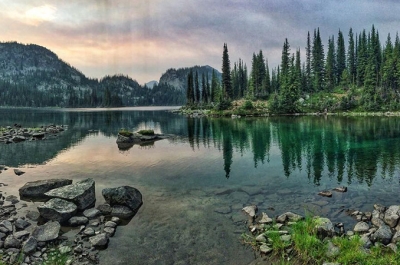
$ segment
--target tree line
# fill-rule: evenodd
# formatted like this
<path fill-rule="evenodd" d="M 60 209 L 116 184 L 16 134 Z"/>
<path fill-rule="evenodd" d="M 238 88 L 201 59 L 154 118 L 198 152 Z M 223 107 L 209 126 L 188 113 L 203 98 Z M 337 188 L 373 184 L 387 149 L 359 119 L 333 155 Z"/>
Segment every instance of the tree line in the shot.
<path fill-rule="evenodd" d="M 187 78 L 187 93 L 186 97 L 188 104 L 220 104 L 243 98 L 255 100 L 260 99 L 270 100 L 270 107 L 272 111 L 288 113 L 298 112 L 301 99 L 317 93 L 334 93 L 341 94 L 340 103 L 334 108 L 344 110 L 359 108 L 363 110 L 400 110 L 400 41 L 397 33 L 393 43 L 389 32 L 384 45 L 381 44 L 379 33 L 374 24 L 369 32 L 365 30 L 359 33 L 354 33 L 352 28 L 349 28 L 347 46 L 342 30 L 338 31 L 337 38 L 333 35 L 328 37 L 326 48 L 324 46 L 319 28 L 315 29 L 312 33 L 308 32 L 305 44 L 305 61 L 302 62 L 300 48 L 292 52 L 287 38 L 284 40 L 280 65 L 269 70 L 268 59 L 264 57 L 262 50 L 253 54 L 250 73 L 242 59 L 238 60 L 231 70 L 227 44 L 223 45 L 222 68 L 222 80 L 206 80 L 204 84 L 198 85 L 199 76 L 190 72 Z"/>

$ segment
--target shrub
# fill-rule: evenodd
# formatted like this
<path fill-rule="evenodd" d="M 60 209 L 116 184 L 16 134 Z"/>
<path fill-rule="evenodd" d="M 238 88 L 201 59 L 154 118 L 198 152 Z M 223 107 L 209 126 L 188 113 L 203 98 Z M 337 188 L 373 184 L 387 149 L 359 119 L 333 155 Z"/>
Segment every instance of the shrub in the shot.
<path fill-rule="evenodd" d="M 120 135 L 127 137 L 129 137 L 133 135 L 133 133 L 125 129 L 121 129 L 119 132 Z"/>
<path fill-rule="evenodd" d="M 246 110 L 252 110 L 254 107 L 252 101 L 248 100 L 246 100 L 242 106 L 243 109 Z"/>
<path fill-rule="evenodd" d="M 138 131 L 139 134 L 144 135 L 154 135 L 154 130 L 149 129 L 147 130 L 142 130 Z"/>

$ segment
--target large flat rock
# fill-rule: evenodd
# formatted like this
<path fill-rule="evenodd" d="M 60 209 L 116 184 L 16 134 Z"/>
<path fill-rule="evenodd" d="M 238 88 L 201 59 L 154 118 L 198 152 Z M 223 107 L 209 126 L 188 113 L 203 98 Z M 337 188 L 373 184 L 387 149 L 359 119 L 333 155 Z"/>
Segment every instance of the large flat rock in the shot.
<path fill-rule="evenodd" d="M 37 207 L 40 214 L 40 215 L 46 219 L 56 221 L 63 223 L 70 219 L 77 211 L 77 206 L 73 203 L 69 201 L 57 198 L 53 198 L 46 202 L 47 203 L 42 204 Z"/>
<path fill-rule="evenodd" d="M 95 203 L 95 181 L 89 177 L 88 179 L 83 180 L 70 185 L 55 189 L 45 193 L 46 196 L 53 198 L 60 198 L 69 201 L 73 202 L 78 208 L 78 210 L 83 210 L 87 208 Z"/>
<path fill-rule="evenodd" d="M 47 180 L 40 180 L 36 181 L 28 182 L 22 187 L 19 190 L 20 197 L 27 198 L 46 198 L 46 197 L 45 193 L 53 189 L 59 188 L 68 185 L 72 184 L 72 180 L 68 179 L 49 179 Z"/>
<path fill-rule="evenodd" d="M 61 225 L 56 221 L 50 221 L 41 226 L 39 226 L 33 231 L 32 236 L 39 242 L 44 242 L 53 240 L 57 238 L 58 238 Z"/>

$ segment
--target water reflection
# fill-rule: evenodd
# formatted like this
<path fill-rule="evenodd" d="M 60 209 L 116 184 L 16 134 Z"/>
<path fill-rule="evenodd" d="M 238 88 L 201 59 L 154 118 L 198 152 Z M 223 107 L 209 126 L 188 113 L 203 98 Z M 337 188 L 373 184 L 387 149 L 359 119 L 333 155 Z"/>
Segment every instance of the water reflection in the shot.
<path fill-rule="evenodd" d="M 374 179 L 379 175 L 383 178 L 393 178 L 399 165 L 400 149 L 400 118 L 384 118 L 314 117 L 270 117 L 268 118 L 250 118 L 233 120 L 225 118 L 189 118 L 187 124 L 187 132 L 190 145 L 193 150 L 199 149 L 201 144 L 208 149 L 211 143 L 222 152 L 226 177 L 229 178 L 231 171 L 233 153 L 243 154 L 248 151 L 252 153 L 255 169 L 259 164 L 269 163 L 271 148 L 275 146 L 279 151 L 282 162 L 283 174 L 289 178 L 292 172 L 305 170 L 308 179 L 316 185 L 320 185 L 322 177 L 336 178 L 338 183 L 366 182 L 370 187 Z"/>

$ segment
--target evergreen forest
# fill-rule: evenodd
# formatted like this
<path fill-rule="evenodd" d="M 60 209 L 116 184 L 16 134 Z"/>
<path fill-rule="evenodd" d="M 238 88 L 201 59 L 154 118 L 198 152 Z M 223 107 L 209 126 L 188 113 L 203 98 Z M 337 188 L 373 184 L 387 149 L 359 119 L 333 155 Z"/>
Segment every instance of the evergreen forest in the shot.
<path fill-rule="evenodd" d="M 204 107 L 222 110 L 230 108 L 233 102 L 242 99 L 246 100 L 243 108 L 251 109 L 255 100 L 267 101 L 268 112 L 279 113 L 355 111 L 395 111 L 400 109 L 400 40 L 397 33 L 393 41 L 389 33 L 383 45 L 378 31 L 373 24 L 371 31 L 364 30 L 358 33 L 353 32 L 351 27 L 347 33 L 347 42 L 344 37 L 345 33 L 339 30 L 337 36 L 333 35 L 328 37 L 328 41 L 324 46 L 319 28 L 315 29 L 312 33 L 308 32 L 305 41 L 305 56 L 301 57 L 301 49 L 292 50 L 287 38 L 283 43 L 280 65 L 270 69 L 266 58 L 261 49 L 258 53 L 253 53 L 250 72 L 241 58 L 231 66 L 227 43 L 223 45 L 222 66 L 222 77 L 221 81 L 215 78 L 204 81 L 203 77 L 197 79 L 197 73 L 190 72 L 187 77 L 187 107 L 192 108 Z"/>

